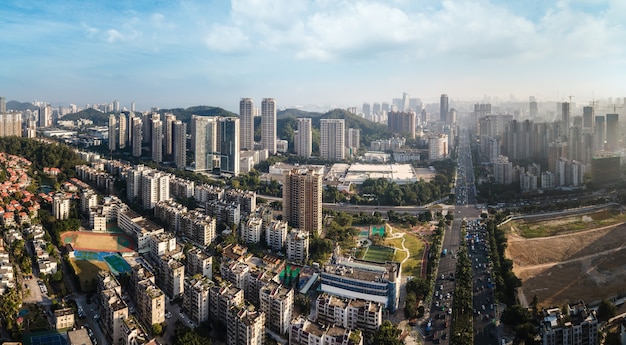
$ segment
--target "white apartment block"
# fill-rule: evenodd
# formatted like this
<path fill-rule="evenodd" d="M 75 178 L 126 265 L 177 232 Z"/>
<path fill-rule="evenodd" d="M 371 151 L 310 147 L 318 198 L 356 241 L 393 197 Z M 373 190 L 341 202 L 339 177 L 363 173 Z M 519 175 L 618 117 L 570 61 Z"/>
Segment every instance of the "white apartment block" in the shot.
<path fill-rule="evenodd" d="M 241 150 L 247 150 L 249 151 L 254 149 L 254 104 L 252 98 L 242 98 L 240 101 L 240 110 L 239 114 L 240 124 L 240 146 Z"/>
<path fill-rule="evenodd" d="M 312 153 L 312 125 L 311 118 L 297 118 L 297 130 L 294 134 L 294 138 L 295 142 L 294 145 L 295 151 L 298 156 L 307 158 L 311 157 Z"/>
<path fill-rule="evenodd" d="M 328 325 L 315 322 L 300 317 L 292 321 L 289 334 L 289 345 L 363 345 L 363 336 L 359 334 L 353 334 L 353 331 L 336 325 Z"/>
<path fill-rule="evenodd" d="M 153 209 L 158 202 L 164 200 L 170 200 L 169 183 L 170 175 L 156 171 L 155 170 L 142 173 L 142 200 L 144 209 Z"/>
<path fill-rule="evenodd" d="M 309 233 L 298 229 L 292 229 L 287 236 L 287 260 L 300 263 L 304 263 L 308 260 L 309 252 Z"/>
<path fill-rule="evenodd" d="M 321 158 L 336 161 L 345 159 L 345 120 L 341 119 L 320 119 L 320 134 L 321 138 L 320 147 L 320 152 Z"/>
<path fill-rule="evenodd" d="M 241 228 L 240 233 L 241 231 L 241 238 L 243 242 L 250 243 L 260 243 L 263 233 L 262 219 L 258 217 L 252 216 L 246 220 L 242 221 Z"/>
<path fill-rule="evenodd" d="M 138 283 L 136 301 L 138 314 L 145 324 L 151 325 L 164 322 L 165 320 L 165 295 L 161 289 L 157 287 L 155 283 L 147 279 Z"/>
<path fill-rule="evenodd" d="M 183 309 L 186 315 L 194 322 L 198 324 L 209 320 L 210 314 L 210 297 L 209 293 L 211 288 L 215 285 L 213 281 L 206 277 L 193 278 L 191 277 L 185 277 L 185 291 L 183 297 Z"/>
<path fill-rule="evenodd" d="M 286 221 L 278 220 L 273 220 L 268 226 L 266 230 L 266 242 L 269 247 L 273 250 L 281 250 L 284 246 L 286 242 L 289 229 L 288 223 Z"/>
<path fill-rule="evenodd" d="M 233 306 L 228 310 L 227 317 L 227 345 L 263 345 L 265 342 L 265 329 L 266 315 L 262 312 L 256 311 L 244 305 L 242 306 Z"/>
<path fill-rule="evenodd" d="M 264 98 L 262 102 L 261 115 L 261 138 L 262 148 L 267 150 L 270 155 L 275 155 L 277 151 L 276 144 L 277 137 L 276 122 L 276 113 L 277 109 L 275 100 L 272 98 Z"/>
<path fill-rule="evenodd" d="M 260 310 L 266 314 L 266 327 L 279 334 L 284 334 L 288 332 L 292 317 L 294 301 L 294 290 L 273 281 L 261 288 L 259 295 L 260 303 Z"/>
<path fill-rule="evenodd" d="M 439 160 L 447 158 L 449 153 L 448 142 L 448 136 L 445 134 L 440 134 L 429 137 L 428 141 L 429 157 L 430 160 Z"/>
<path fill-rule="evenodd" d="M 380 303 L 358 299 L 351 299 L 334 296 L 326 293 L 321 293 L 315 302 L 317 314 L 317 320 L 324 323 L 338 325 L 348 329 L 359 329 L 370 334 L 378 330 L 383 320 L 383 312 L 384 306 Z"/>
<path fill-rule="evenodd" d="M 193 247 L 186 253 L 187 263 L 186 270 L 189 276 L 193 276 L 199 274 L 208 278 L 212 279 L 213 258 L 205 253 L 199 248 Z"/>
<path fill-rule="evenodd" d="M 58 193 L 53 196 L 53 214 L 56 220 L 61 220 L 69 218 L 70 204 L 70 198 L 62 193 Z"/>

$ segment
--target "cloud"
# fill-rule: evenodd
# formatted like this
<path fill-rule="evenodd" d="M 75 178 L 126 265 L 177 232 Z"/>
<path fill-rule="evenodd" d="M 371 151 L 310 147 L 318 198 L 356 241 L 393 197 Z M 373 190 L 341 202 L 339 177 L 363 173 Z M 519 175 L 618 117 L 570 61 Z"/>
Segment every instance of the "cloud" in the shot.
<path fill-rule="evenodd" d="M 216 24 L 211 28 L 210 32 L 205 39 L 205 44 L 212 50 L 224 53 L 232 53 L 245 51 L 250 48 L 248 37 L 243 33 L 241 29 L 235 26 L 228 26 Z"/>

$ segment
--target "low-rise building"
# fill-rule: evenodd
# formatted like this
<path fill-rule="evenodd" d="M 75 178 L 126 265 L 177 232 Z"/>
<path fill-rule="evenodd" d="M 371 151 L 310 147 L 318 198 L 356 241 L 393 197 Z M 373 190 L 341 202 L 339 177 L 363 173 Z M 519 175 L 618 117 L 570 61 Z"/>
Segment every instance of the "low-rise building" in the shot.
<path fill-rule="evenodd" d="M 61 308 L 63 309 L 58 309 L 54 311 L 55 326 L 57 330 L 72 328 L 74 324 L 75 319 L 73 310 L 70 308 Z"/>

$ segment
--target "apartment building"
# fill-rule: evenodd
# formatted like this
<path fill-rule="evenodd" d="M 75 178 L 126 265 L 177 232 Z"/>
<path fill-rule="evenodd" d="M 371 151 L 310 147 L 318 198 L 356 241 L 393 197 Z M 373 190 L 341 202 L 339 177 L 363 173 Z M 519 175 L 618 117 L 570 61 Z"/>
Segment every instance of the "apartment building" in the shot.
<path fill-rule="evenodd" d="M 323 323 L 338 325 L 348 329 L 359 329 L 370 334 L 376 331 L 382 323 L 383 319 L 383 305 L 380 303 L 358 299 L 351 299 L 334 296 L 326 293 L 321 293 L 315 302 L 317 314 L 317 320 Z"/>
<path fill-rule="evenodd" d="M 266 315 L 261 311 L 256 311 L 252 308 L 249 308 L 245 306 L 233 306 L 229 308 L 227 315 L 227 345 L 263 345 L 265 338 L 265 331 Z"/>
<path fill-rule="evenodd" d="M 284 334 L 288 332 L 290 325 L 292 316 L 294 301 L 294 290 L 273 281 L 262 287 L 259 294 L 260 304 L 260 310 L 266 314 L 266 327 L 279 334 Z"/>

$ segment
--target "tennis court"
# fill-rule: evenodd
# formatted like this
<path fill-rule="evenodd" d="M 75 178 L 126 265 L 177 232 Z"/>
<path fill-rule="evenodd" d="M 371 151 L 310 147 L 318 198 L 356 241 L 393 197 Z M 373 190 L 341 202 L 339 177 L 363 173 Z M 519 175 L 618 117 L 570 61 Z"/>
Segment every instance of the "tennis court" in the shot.
<path fill-rule="evenodd" d="M 368 247 L 366 252 L 363 257 L 363 260 L 378 262 L 383 263 L 387 261 L 391 261 L 394 257 L 395 249 L 390 247 L 376 246 L 373 245 Z"/>
<path fill-rule="evenodd" d="M 46 334 L 34 335 L 30 337 L 30 345 L 67 345 L 67 341 L 64 336 L 58 333 L 54 333 L 50 334 Z"/>
<path fill-rule="evenodd" d="M 377 235 L 379 235 L 381 238 L 384 237 L 385 233 L 385 225 L 377 226 L 372 225 L 371 230 L 372 236 Z"/>
<path fill-rule="evenodd" d="M 302 269 L 302 267 L 292 265 L 288 265 L 280 272 L 279 277 L 281 282 L 284 282 L 285 286 L 289 284 L 295 280 Z"/>
<path fill-rule="evenodd" d="M 110 252 L 96 252 L 80 250 L 74 250 L 75 259 L 78 260 L 97 261 L 106 262 L 113 273 L 116 274 L 128 272 L 130 271 L 130 266 L 119 254 Z"/>

